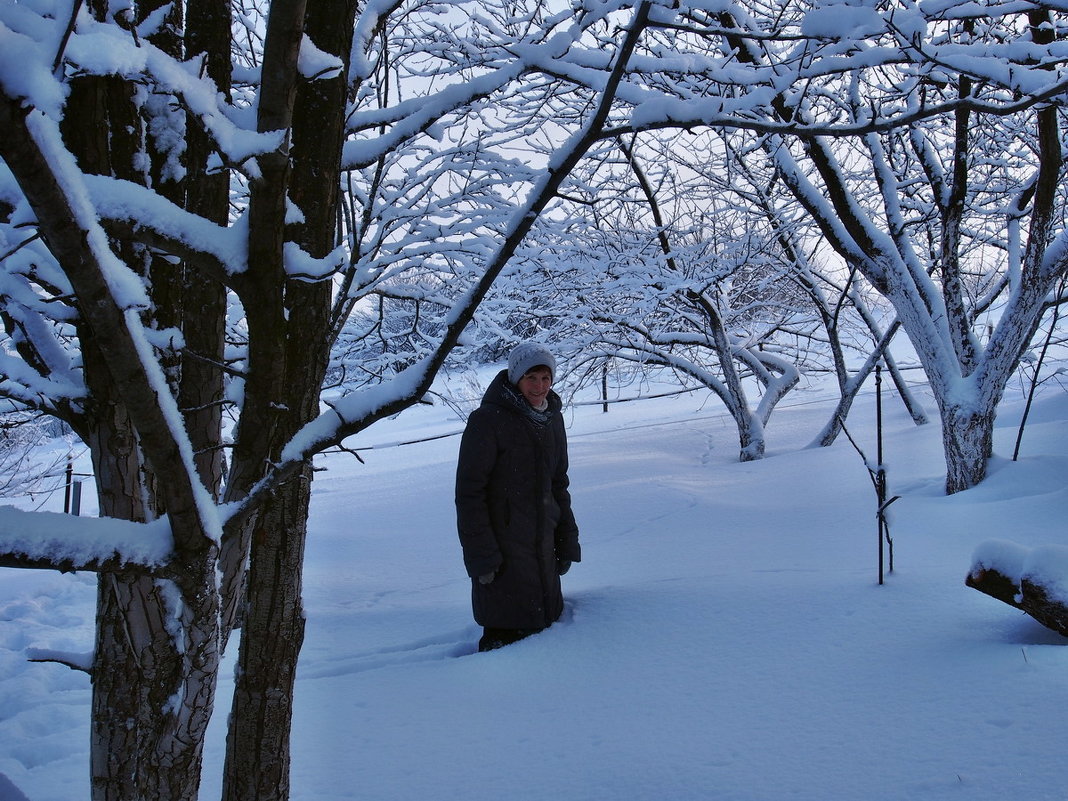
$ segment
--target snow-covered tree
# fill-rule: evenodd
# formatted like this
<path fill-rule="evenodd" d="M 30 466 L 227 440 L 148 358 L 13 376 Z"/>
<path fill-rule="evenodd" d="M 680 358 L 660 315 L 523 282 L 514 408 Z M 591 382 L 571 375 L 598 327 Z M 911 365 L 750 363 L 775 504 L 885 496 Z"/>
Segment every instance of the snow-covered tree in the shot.
<path fill-rule="evenodd" d="M 678 180 L 672 165 L 657 159 L 644 161 L 630 144 L 609 142 L 590 157 L 568 186 L 571 216 L 542 218 L 524 256 L 536 268 L 510 299 L 497 299 L 504 309 L 522 296 L 539 298 L 539 323 L 576 353 L 569 361 L 572 370 L 611 359 L 672 368 L 686 384 L 708 387 L 723 402 L 738 426 L 741 460 L 762 458 L 765 445 L 764 428 L 776 404 L 797 383 L 800 373 L 789 352 L 790 327 L 805 313 L 796 305 L 801 295 L 785 271 L 777 245 L 764 231 L 751 230 L 727 199 L 704 187 Z"/>
<path fill-rule="evenodd" d="M 278 0 L 268 3 L 52 3 L 0 0 L 0 297 L 5 323 L 3 394 L 15 405 L 66 420 L 91 452 L 102 514 L 125 522 L 89 550 L 63 525 L 47 548 L 11 530 L 0 535 L 4 560 L 100 571 L 99 622 L 93 665 L 93 797 L 194 799 L 222 644 L 238 623 L 242 636 L 223 787 L 226 799 L 286 798 L 293 677 L 303 634 L 300 575 L 314 455 L 419 400 L 508 265 L 537 219 L 563 194 L 573 170 L 590 148 L 644 131 L 704 127 L 749 130 L 841 261 L 889 299 L 924 365 L 943 418 L 950 492 L 982 479 L 997 402 L 1068 262 L 1062 225 L 1060 103 L 1064 88 L 1059 13 L 1015 6 L 982 10 L 969 3 L 914 7 L 778 2 L 738 5 L 581 3 L 567 9 L 541 3 Z M 164 547 L 131 547 L 131 530 Z M 223 439 L 223 410 L 233 418 L 232 438 Z M 330 354 L 344 331 L 350 349 Z"/>
<path fill-rule="evenodd" d="M 100 571 L 100 621 L 94 655 L 93 798 L 196 798 L 204 732 L 212 711 L 220 649 L 236 622 L 242 630 L 222 792 L 227 799 L 280 799 L 288 796 L 288 748 L 294 673 L 303 633 L 300 575 L 314 455 L 421 398 L 523 237 L 600 130 L 648 8 L 626 29 L 606 21 L 615 6 L 560 10 L 493 3 L 346 3 L 276 0 L 268 6 L 204 3 L 73 7 L 0 2 L 0 141 L 5 311 L 17 322 L 5 343 L 12 364 L 4 390 L 16 403 L 65 418 L 91 449 L 102 515 L 131 522 L 87 549 L 60 523 L 47 547 L 9 529 L 0 539 L 6 562 Z M 436 308 L 433 336 L 366 387 L 319 406 L 332 346 L 355 307 L 374 301 Z M 596 88 L 572 92 L 559 77 L 594 27 L 594 56 L 614 65 L 609 78 Z M 522 154 L 550 123 L 555 144 L 551 158 L 528 163 Z M 235 419 L 223 477 L 221 408 Z M 166 547 L 131 547 L 131 530 Z M 454 293 L 442 297 L 443 274 Z"/>
<path fill-rule="evenodd" d="M 619 96 L 629 104 L 627 119 L 605 135 L 665 128 L 715 127 L 756 131 L 782 178 L 845 265 L 856 270 L 892 304 L 924 367 L 941 414 L 949 493 L 972 486 L 984 477 L 997 405 L 1059 277 L 1068 269 L 1058 187 L 1062 166 L 1060 104 L 1064 96 L 1065 68 L 1061 52 L 1062 14 L 1051 9 L 954 3 L 913 6 L 837 3 L 796 4 L 786 1 L 715 7 L 685 3 L 659 12 Z"/>
<path fill-rule="evenodd" d="M 734 131 L 724 137 L 729 159 L 726 167 L 717 174 L 699 170 L 705 180 L 725 194 L 736 196 L 749 213 L 748 224 L 767 227 L 790 270 L 789 275 L 808 299 L 815 318 L 802 319 L 818 321 L 818 328 L 795 330 L 795 335 L 811 344 L 814 351 L 824 353 L 836 378 L 841 397 L 827 424 L 816 438 L 814 443 L 824 446 L 834 443 L 855 397 L 878 363 L 886 364 L 900 396 L 917 425 L 927 423 L 926 414 L 905 381 L 888 347 L 901 325 L 893 320 L 884 331 L 873 306 L 870 292 L 855 269 L 845 270 L 822 254 L 827 248 L 812 219 L 793 199 L 757 138 Z M 860 357 L 860 366 L 852 371 L 849 356 Z"/>

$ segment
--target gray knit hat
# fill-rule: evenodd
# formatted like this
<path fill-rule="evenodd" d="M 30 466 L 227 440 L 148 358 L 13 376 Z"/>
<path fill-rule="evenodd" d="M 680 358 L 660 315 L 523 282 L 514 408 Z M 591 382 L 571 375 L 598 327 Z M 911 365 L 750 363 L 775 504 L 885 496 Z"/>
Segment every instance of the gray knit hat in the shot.
<path fill-rule="evenodd" d="M 515 346 L 510 353 L 508 360 L 508 377 L 512 383 L 518 385 L 520 379 L 533 368 L 539 366 L 546 366 L 555 378 L 556 368 L 555 358 L 543 345 L 533 342 L 522 342 Z"/>

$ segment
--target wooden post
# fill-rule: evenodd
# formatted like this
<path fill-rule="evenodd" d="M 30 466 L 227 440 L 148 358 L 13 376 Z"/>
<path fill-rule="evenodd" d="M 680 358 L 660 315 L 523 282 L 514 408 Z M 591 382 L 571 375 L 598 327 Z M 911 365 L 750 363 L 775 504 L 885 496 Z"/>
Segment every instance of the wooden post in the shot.
<path fill-rule="evenodd" d="M 73 477 L 73 469 L 72 462 L 68 459 L 65 472 L 64 503 L 64 513 L 70 513 L 71 505 L 71 497 Z"/>
<path fill-rule="evenodd" d="M 607 395 L 607 379 L 608 371 L 607 362 L 605 362 L 602 367 L 601 387 L 602 395 L 602 412 L 607 414 L 609 406 Z"/>

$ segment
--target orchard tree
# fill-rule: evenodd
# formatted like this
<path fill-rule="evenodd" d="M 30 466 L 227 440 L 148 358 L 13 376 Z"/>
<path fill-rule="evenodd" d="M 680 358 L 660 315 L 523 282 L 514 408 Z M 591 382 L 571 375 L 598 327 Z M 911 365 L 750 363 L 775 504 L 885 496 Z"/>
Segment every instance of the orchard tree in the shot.
<path fill-rule="evenodd" d="M 648 19 L 648 4 L 621 16 L 613 4 L 563 10 L 482 3 L 385 3 L 279 0 L 244 8 L 233 21 L 227 4 L 80 6 L 58 18 L 48 6 L 0 3 L 0 183 L 6 348 L 19 369 L 8 371 L 4 391 L 17 405 L 66 419 L 91 451 L 102 515 L 128 524 L 104 530 L 87 550 L 70 527 L 47 518 L 57 537 L 44 548 L 7 517 L 0 544 L 4 565 L 99 571 L 100 598 L 93 664 L 92 798 L 196 799 L 222 644 L 239 622 L 241 639 L 223 782 L 225 799 L 287 798 L 294 672 L 303 636 L 300 578 L 314 455 L 420 399 L 523 238 L 603 127 L 630 54 Z M 364 373 L 373 380 L 319 408 L 332 348 L 353 310 L 376 300 L 392 337 L 397 305 L 434 308 L 437 323 L 404 363 Z M 606 79 L 572 89 L 558 77 L 582 66 L 588 53 L 605 69 Z M 551 157 L 529 163 L 522 153 L 549 123 L 554 133 Z M 223 474 L 221 409 L 235 419 Z"/>
<path fill-rule="evenodd" d="M 790 265 L 790 277 L 808 298 L 819 325 L 818 330 L 796 332 L 815 352 L 826 350 L 840 391 L 840 399 L 814 443 L 826 447 L 834 442 L 860 389 L 880 362 L 885 364 L 901 399 L 916 425 L 927 424 L 927 415 L 905 380 L 889 347 L 901 324 L 895 318 L 884 329 L 879 318 L 879 303 L 856 269 L 842 269 L 834 258 L 828 258 L 826 243 L 811 217 L 795 202 L 754 135 L 738 131 L 722 134 L 728 162 L 720 172 L 711 172 L 699 162 L 702 150 L 680 149 L 681 158 L 710 185 L 738 198 L 739 206 L 747 210 L 749 225 L 766 226 L 780 249 L 784 261 Z M 862 358 L 859 368 L 851 371 L 847 356 L 851 352 Z M 825 348 L 817 343 L 824 338 Z"/>
<path fill-rule="evenodd" d="M 804 5 L 785 1 L 709 8 L 684 2 L 670 11 L 660 8 L 619 97 L 629 105 L 629 118 L 605 136 L 660 129 L 724 128 L 754 131 L 788 188 L 845 265 L 856 270 L 891 303 L 920 360 L 940 411 L 949 493 L 969 488 L 985 477 L 997 405 L 1068 263 L 1068 231 L 1063 227 L 1061 106 L 1068 76 L 1061 51 L 1062 13 L 1041 7 L 977 6 L 966 3 L 882 7 L 825 2 Z"/>
<path fill-rule="evenodd" d="M 572 216 L 563 222 L 557 215 L 541 219 L 527 258 L 541 267 L 521 291 L 529 297 L 558 298 L 542 305 L 546 327 L 576 352 L 568 364 L 579 371 L 585 364 L 619 360 L 670 368 L 686 383 L 707 387 L 722 401 L 738 427 L 740 460 L 762 459 L 765 448 L 765 427 L 777 403 L 795 386 L 801 376 L 790 345 L 793 327 L 810 312 L 799 305 L 804 299 L 786 273 L 776 242 L 762 231 L 749 229 L 738 212 L 723 198 L 679 178 L 662 160 L 643 160 L 631 143 L 605 142 L 568 185 Z"/>
<path fill-rule="evenodd" d="M 624 360 L 672 368 L 683 383 L 707 387 L 718 396 L 738 425 L 741 460 L 760 458 L 765 448 L 765 428 L 777 403 L 807 374 L 834 370 L 843 397 L 819 442 L 832 443 L 855 396 L 877 362 L 885 359 L 907 405 L 919 424 L 926 420 L 886 348 L 899 325 L 883 333 L 854 272 L 819 267 L 822 237 L 786 190 L 752 135 L 711 131 L 704 133 L 653 132 L 606 143 L 588 156 L 568 185 L 569 216 L 542 217 L 523 255 L 536 267 L 524 285 L 506 285 L 516 294 L 492 298 L 491 309 L 498 309 L 496 331 L 509 331 L 510 311 L 524 298 L 539 298 L 532 315 L 544 335 L 567 343 L 569 372 L 589 375 L 591 366 Z M 846 356 L 854 349 L 862 362 L 852 373 Z"/>

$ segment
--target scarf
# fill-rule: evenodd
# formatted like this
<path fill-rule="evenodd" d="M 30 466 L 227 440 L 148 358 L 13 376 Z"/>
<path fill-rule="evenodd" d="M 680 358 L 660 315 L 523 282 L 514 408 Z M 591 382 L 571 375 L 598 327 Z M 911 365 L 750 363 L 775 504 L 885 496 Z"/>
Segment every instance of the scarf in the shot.
<path fill-rule="evenodd" d="M 545 408 L 541 410 L 532 407 L 518 389 L 508 381 L 503 381 L 501 387 L 505 397 L 512 406 L 536 429 L 540 429 L 546 426 L 550 422 L 553 413 L 547 399 Z"/>

